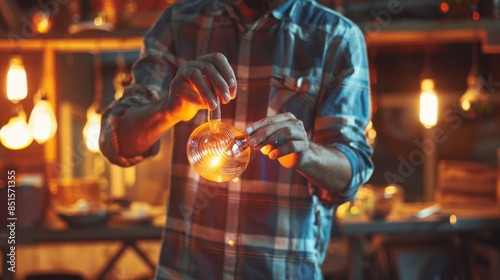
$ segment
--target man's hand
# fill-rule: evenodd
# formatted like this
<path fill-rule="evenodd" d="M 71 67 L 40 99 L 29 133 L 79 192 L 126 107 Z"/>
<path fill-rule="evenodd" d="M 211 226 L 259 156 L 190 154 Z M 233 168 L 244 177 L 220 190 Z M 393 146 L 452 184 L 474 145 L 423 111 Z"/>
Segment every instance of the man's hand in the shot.
<path fill-rule="evenodd" d="M 217 105 L 217 96 L 224 105 L 236 97 L 236 78 L 234 72 L 225 56 L 220 53 L 211 53 L 197 58 L 196 60 L 189 61 L 178 70 L 170 85 L 170 93 L 162 109 L 168 110 L 175 119 L 187 121 L 194 117 L 198 110 L 203 109 L 214 110 Z"/>
<path fill-rule="evenodd" d="M 248 126 L 245 130 L 249 136 L 249 145 L 265 154 L 272 160 L 277 159 L 284 168 L 298 168 L 306 162 L 309 151 L 309 141 L 304 127 L 302 121 L 298 119 L 291 113 L 285 113 L 265 118 Z"/>

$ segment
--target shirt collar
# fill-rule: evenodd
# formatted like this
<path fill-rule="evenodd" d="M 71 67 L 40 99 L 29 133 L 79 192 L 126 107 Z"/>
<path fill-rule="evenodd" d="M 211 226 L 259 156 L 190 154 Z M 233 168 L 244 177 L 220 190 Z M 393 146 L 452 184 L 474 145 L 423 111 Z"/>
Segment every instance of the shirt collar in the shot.
<path fill-rule="evenodd" d="M 299 0 L 286 0 L 283 4 L 273 10 L 272 10 L 271 14 L 277 19 L 284 20 L 290 19 L 293 13 L 296 8 L 296 5 L 293 5 Z M 229 14 L 234 15 L 233 7 L 219 0 L 213 0 L 210 4 L 208 8 L 209 13 L 216 16 L 219 16 L 226 10 Z"/>
<path fill-rule="evenodd" d="M 282 20 L 287 20 L 291 18 L 291 13 L 292 15 L 297 6 L 297 5 L 294 4 L 299 1 L 297 0 L 286 0 L 283 4 L 273 10 L 272 13 L 275 18 Z"/>
<path fill-rule="evenodd" d="M 223 13 L 227 5 L 222 1 L 220 0 L 212 0 L 214 1 L 210 1 L 209 6 L 208 4 L 207 10 L 210 15 L 219 16 Z"/>

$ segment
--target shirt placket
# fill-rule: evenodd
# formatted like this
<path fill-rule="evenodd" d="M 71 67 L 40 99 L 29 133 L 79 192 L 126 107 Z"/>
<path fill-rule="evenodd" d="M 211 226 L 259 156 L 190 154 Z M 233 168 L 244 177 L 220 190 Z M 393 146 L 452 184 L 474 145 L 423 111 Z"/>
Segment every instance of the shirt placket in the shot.
<path fill-rule="evenodd" d="M 248 96 L 249 84 L 251 79 L 250 75 L 251 61 L 251 52 L 252 40 L 255 28 L 262 19 L 247 30 L 239 21 L 238 28 L 243 35 L 240 42 L 239 50 L 237 74 L 238 87 L 237 90 L 238 98 L 235 99 L 235 107 L 234 126 L 243 132 L 247 124 Z M 238 246 L 242 244 L 240 242 L 239 222 L 244 222 L 239 220 L 239 214 L 241 190 L 241 184 L 242 180 L 236 180 L 229 183 L 228 204 L 226 219 L 225 248 L 224 280 L 237 279 L 236 275 L 240 274 L 237 268 Z"/>
<path fill-rule="evenodd" d="M 230 280 L 236 279 L 237 272 L 238 237 L 240 198 L 241 180 L 237 180 L 229 182 L 228 203 L 226 217 L 225 247 L 224 264 L 224 280 Z M 234 124 L 237 129 L 244 130 L 246 125 L 248 90 L 250 55 L 251 40 L 252 36 L 252 31 L 250 30 L 243 35 L 239 49 L 237 78 L 238 84 L 238 98 L 234 100 L 236 108 L 234 119 Z"/>

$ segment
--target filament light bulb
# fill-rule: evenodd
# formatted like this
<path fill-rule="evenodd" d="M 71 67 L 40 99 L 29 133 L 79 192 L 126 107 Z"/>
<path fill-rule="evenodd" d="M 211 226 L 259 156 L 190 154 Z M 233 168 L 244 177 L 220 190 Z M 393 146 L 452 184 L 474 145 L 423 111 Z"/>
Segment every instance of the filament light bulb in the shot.
<path fill-rule="evenodd" d="M 43 144 L 54 136 L 56 132 L 57 128 L 57 123 L 54 112 L 50 103 L 46 100 L 41 99 L 37 102 L 30 116 L 29 121 L 29 125 L 31 128 L 34 138 L 38 143 Z"/>
<path fill-rule="evenodd" d="M 16 56 L 11 58 L 9 68 L 7 75 L 7 85 L 6 90 L 8 99 L 13 102 L 16 103 L 26 98 L 28 92 L 27 85 L 27 77 L 25 69 L 22 63 L 22 60 L 20 56 Z"/>
<path fill-rule="evenodd" d="M 422 91 L 420 97 L 420 112 L 419 114 L 421 123 L 427 128 L 430 128 L 436 125 L 437 121 L 438 109 L 438 101 L 436 93 L 434 87 L 434 81 L 431 79 L 424 79 L 421 83 L 421 89 Z"/>
<path fill-rule="evenodd" d="M 101 122 L 101 115 L 97 113 L 95 107 L 91 106 L 87 111 L 87 122 L 84 127 L 83 131 L 86 147 L 92 152 L 100 152 L 99 145 L 99 141 Z"/>
<path fill-rule="evenodd" d="M 31 144 L 33 140 L 33 138 L 30 127 L 26 122 L 26 116 L 24 112 L 20 112 L 18 116 L 12 117 L 7 124 L 0 129 L 0 140 L 3 145 L 8 148 L 14 150 L 19 150 L 25 148 Z"/>

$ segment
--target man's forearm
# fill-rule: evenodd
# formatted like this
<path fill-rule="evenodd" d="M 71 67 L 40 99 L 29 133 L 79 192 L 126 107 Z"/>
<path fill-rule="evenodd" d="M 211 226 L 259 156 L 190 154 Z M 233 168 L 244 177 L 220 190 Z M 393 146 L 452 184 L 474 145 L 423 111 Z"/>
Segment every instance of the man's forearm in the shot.
<path fill-rule="evenodd" d="M 352 169 L 349 161 L 343 152 L 333 148 L 328 148 L 309 141 L 310 151 L 308 154 L 307 159 L 297 170 L 313 184 L 323 188 L 328 191 L 334 193 L 344 190 L 350 182 L 352 175 Z"/>
<path fill-rule="evenodd" d="M 128 110 L 120 120 L 117 129 L 118 142 L 120 155 L 124 157 L 131 157 L 143 154 L 145 152 L 159 139 L 162 134 L 178 122 L 171 117 L 169 111 L 163 109 L 166 99 L 152 102 L 148 104 L 129 108 L 126 110 Z"/>

